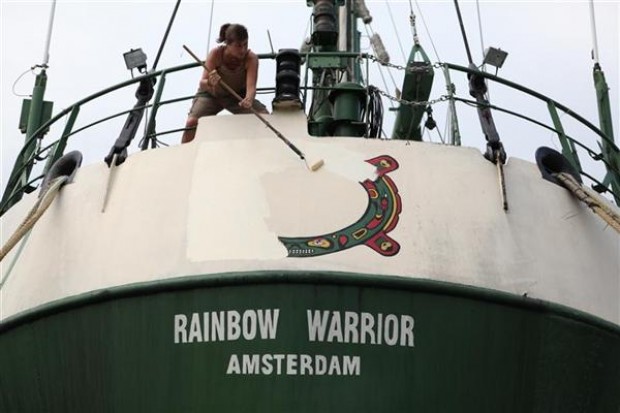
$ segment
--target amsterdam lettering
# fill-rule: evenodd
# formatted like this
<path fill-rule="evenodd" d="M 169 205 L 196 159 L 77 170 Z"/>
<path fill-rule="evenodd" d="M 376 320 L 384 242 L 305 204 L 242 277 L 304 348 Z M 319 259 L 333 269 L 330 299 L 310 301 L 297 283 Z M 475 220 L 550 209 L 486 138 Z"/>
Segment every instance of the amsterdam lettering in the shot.
<path fill-rule="evenodd" d="M 307 309 L 306 314 L 308 342 L 339 343 L 361 345 L 382 345 L 387 346 L 414 347 L 414 318 L 410 315 L 406 315 L 345 311 L 334 311 Z M 174 315 L 174 344 L 205 343 L 233 341 L 277 340 L 280 309 L 248 309 L 244 311 L 228 310 Z M 268 354 L 231 354 L 226 369 L 226 375 L 312 375 L 361 376 L 361 356 L 351 355 L 295 354 Z"/>

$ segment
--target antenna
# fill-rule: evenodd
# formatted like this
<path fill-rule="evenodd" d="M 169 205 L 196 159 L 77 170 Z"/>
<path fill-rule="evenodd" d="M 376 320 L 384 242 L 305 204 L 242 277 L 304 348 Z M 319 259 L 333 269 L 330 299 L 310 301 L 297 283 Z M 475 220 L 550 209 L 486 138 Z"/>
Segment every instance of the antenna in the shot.
<path fill-rule="evenodd" d="M 52 9 L 51 9 L 46 42 L 42 66 L 44 68 L 46 68 L 49 61 L 49 52 L 54 19 L 55 14 L 56 0 L 54 0 L 52 4 Z"/>
<path fill-rule="evenodd" d="M 272 41 L 270 34 L 270 31 L 268 30 L 267 29 L 267 33 L 270 46 L 272 54 L 276 54 L 275 53 L 273 46 Z"/>
<path fill-rule="evenodd" d="M 596 27 L 594 7 L 593 0 L 590 0 L 589 5 L 590 3 L 590 11 L 591 25 L 593 45 L 593 59 L 596 64 L 600 63 L 599 62 L 598 44 Z"/>

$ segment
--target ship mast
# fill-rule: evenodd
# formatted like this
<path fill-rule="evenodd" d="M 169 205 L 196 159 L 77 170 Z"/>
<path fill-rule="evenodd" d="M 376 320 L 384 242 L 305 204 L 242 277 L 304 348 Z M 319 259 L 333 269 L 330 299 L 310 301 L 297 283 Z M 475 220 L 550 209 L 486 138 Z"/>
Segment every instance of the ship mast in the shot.
<path fill-rule="evenodd" d="M 311 39 L 312 55 L 309 55 L 307 64 L 313 73 L 312 87 L 313 95 L 309 116 L 309 133 L 314 136 L 338 136 L 377 137 L 381 134 L 382 111 L 380 102 L 381 98 L 373 86 L 365 85 L 359 61 L 361 36 L 358 30 L 358 17 L 367 25 L 373 20 L 363 0 L 348 1 L 340 0 L 307 0 L 307 5 L 313 7 L 313 31 Z M 424 103 L 428 100 L 432 82 L 432 68 L 420 46 L 416 43 L 407 64 L 407 71 L 403 85 L 402 99 L 408 101 L 400 105 L 395 127 L 397 139 L 421 139 L 419 124 L 426 110 Z M 381 65 L 389 63 L 389 58 L 377 35 L 372 35 L 371 43 Z M 420 62 L 416 60 L 417 55 L 423 55 L 424 61 Z M 413 106 L 408 102 L 422 102 Z"/>
<path fill-rule="evenodd" d="M 362 121 L 363 109 L 366 104 L 366 89 L 357 82 L 359 70 L 354 69 L 359 52 L 355 52 L 355 37 L 358 36 L 353 13 L 352 3 L 341 0 L 307 0 L 307 4 L 313 7 L 313 30 L 311 41 L 313 55 L 309 57 L 307 64 L 313 73 L 313 96 L 309 116 L 309 133 L 315 136 L 352 136 L 363 137 L 367 132 L 366 124 Z"/>
<path fill-rule="evenodd" d="M 615 149 L 614 140 L 613 126 L 609 96 L 609 88 L 606 81 L 605 76 L 599 61 L 598 45 L 593 1 L 590 0 L 590 11 L 593 46 L 593 58 L 594 62 L 593 71 L 593 77 L 597 98 L 597 103 L 599 118 L 599 124 L 602 132 L 606 135 L 608 139 L 603 141 L 601 146 L 603 156 L 606 161 L 607 172 L 603 184 L 606 187 L 610 186 L 615 193 L 620 194 L 620 176 L 617 171 L 620 171 L 620 157 Z M 616 202 L 620 204 L 620 199 L 616 198 Z"/>
<path fill-rule="evenodd" d="M 18 202 L 22 197 L 24 193 L 32 192 L 36 187 L 29 185 L 29 180 L 33 165 L 30 161 L 38 149 L 40 142 L 47 130 L 40 130 L 41 126 L 51 118 L 53 102 L 44 100 L 47 81 L 46 71 L 48 67 L 50 46 L 56 6 L 56 0 L 53 0 L 51 8 L 42 64 L 34 65 L 32 69 L 39 68 L 40 72 L 36 75 L 31 97 L 23 100 L 22 111 L 20 117 L 19 129 L 25 134 L 24 146 L 18 156 L 6 187 L 13 189 L 4 192 L 1 204 L 8 208 Z"/>

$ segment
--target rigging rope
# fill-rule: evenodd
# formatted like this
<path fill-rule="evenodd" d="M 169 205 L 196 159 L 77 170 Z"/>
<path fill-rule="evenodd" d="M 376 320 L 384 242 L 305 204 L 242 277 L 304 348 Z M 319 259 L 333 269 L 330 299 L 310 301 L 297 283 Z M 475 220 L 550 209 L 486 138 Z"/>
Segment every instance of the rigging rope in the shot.
<path fill-rule="evenodd" d="M 418 9 L 418 14 L 420 15 L 428 37 L 429 37 L 430 42 L 437 60 L 441 61 L 434 43 L 433 38 L 427 25 L 423 14 L 417 0 L 415 0 L 417 9 Z M 411 5 L 411 0 L 409 0 L 410 8 L 411 13 L 413 14 L 412 3 Z"/>
<path fill-rule="evenodd" d="M 393 28 L 396 36 L 401 53 L 403 60 L 403 61 L 407 61 L 402 43 L 397 29 L 396 26 L 392 11 L 390 6 L 388 0 L 385 0 L 385 1 Z"/>
<path fill-rule="evenodd" d="M 462 17 L 458 3 L 458 0 L 454 0 L 454 2 L 459 22 L 464 43 L 466 50 L 467 55 L 470 66 L 473 65 L 473 61 L 471 52 L 469 46 L 465 30 Z"/>
<path fill-rule="evenodd" d="M 483 33 L 482 26 L 482 22 L 480 9 L 479 0 L 476 0 L 477 14 L 479 34 L 480 36 L 481 50 L 481 54 L 484 59 L 485 53 L 485 49 Z M 487 99 L 491 99 L 490 91 L 489 89 L 489 85 L 487 85 Z M 486 71 L 486 65 L 484 62 L 481 66 L 483 71 Z M 496 67 L 495 73 L 496 77 L 498 72 L 499 68 L 500 67 Z"/>
<path fill-rule="evenodd" d="M 477 15 L 479 32 L 480 37 L 481 49 L 481 54 L 483 57 L 485 53 L 485 49 L 484 40 L 482 26 L 481 14 L 480 9 L 479 0 L 476 0 Z M 482 65 L 482 66 L 484 70 L 485 64 Z"/>
<path fill-rule="evenodd" d="M 578 199 L 584 203 L 596 214 L 619 233 L 620 233 L 620 211 L 616 211 L 603 200 L 597 193 L 583 185 L 581 185 L 571 174 L 564 172 L 551 174 L 561 182 L 564 187 L 572 192 Z"/>
<path fill-rule="evenodd" d="M 51 204 L 59 192 L 60 188 L 68 181 L 69 177 L 67 176 L 60 176 L 52 181 L 46 191 L 41 196 L 29 212 L 24 220 L 5 244 L 0 250 L 0 262 L 4 258 L 21 239 L 29 232 Z M 3 285 L 5 280 L 1 281 Z"/>
<path fill-rule="evenodd" d="M 210 50 L 210 45 L 212 28 L 213 16 L 214 4 L 215 0 L 212 0 L 211 3 L 210 19 L 209 22 L 208 35 L 207 50 L 205 55 L 209 55 L 208 54 Z"/>
<path fill-rule="evenodd" d="M 177 2 L 173 11 L 172 15 L 170 19 L 163 38 L 161 43 L 157 54 L 153 65 L 151 69 L 154 72 L 156 68 L 168 36 L 172 26 L 174 20 L 181 1 L 182 0 L 177 0 Z"/>

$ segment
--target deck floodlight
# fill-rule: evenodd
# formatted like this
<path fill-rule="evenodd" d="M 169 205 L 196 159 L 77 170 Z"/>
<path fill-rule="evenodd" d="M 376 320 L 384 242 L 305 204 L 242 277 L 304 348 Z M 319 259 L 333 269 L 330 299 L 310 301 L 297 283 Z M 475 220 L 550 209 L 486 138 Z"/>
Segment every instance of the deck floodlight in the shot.
<path fill-rule="evenodd" d="M 140 73 L 145 73 L 147 65 L 146 63 L 147 57 L 145 53 L 143 52 L 141 48 L 136 49 L 131 49 L 130 51 L 123 54 L 126 66 L 128 70 L 133 70 L 134 68 L 138 69 Z"/>
<path fill-rule="evenodd" d="M 507 52 L 503 51 L 499 48 L 489 47 L 485 51 L 483 63 L 488 64 L 497 68 L 501 68 L 508 54 Z"/>

